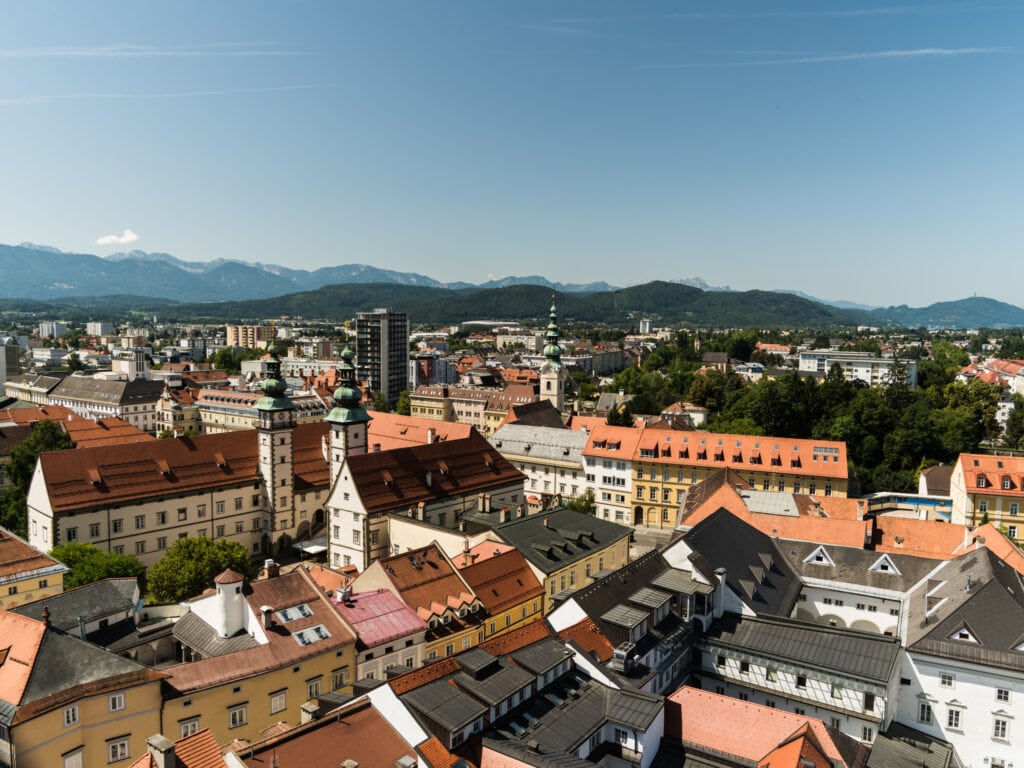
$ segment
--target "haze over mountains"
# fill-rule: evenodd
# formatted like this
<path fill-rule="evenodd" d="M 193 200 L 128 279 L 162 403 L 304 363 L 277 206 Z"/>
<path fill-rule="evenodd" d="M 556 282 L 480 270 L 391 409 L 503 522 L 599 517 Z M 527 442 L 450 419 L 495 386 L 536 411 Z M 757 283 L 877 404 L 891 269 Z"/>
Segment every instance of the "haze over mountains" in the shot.
<path fill-rule="evenodd" d="M 443 306 L 457 298 L 460 312 L 520 319 L 537 313 L 526 306 L 552 290 L 562 295 L 559 314 L 585 321 L 626 322 L 638 313 L 659 318 L 664 322 L 696 322 L 736 325 L 886 325 L 971 328 L 1024 326 L 1024 309 L 982 297 L 940 303 L 916 310 L 907 306 L 876 308 L 852 302 L 826 302 L 793 289 L 742 292 L 709 285 L 699 277 L 620 288 L 602 282 L 563 284 L 538 276 L 509 276 L 478 285 L 462 282 L 444 283 L 424 275 L 353 264 L 309 270 L 223 259 L 208 262 L 186 261 L 165 253 L 129 252 L 106 257 L 66 252 L 25 242 L 19 246 L 0 245 L 0 299 L 52 302 L 59 306 L 130 305 L 135 308 L 177 306 L 178 311 L 213 317 L 251 317 L 293 314 L 346 317 L 369 306 L 388 305 L 421 318 L 447 323 L 456 308 Z M 96 302 L 97 297 L 121 296 L 118 301 Z"/>

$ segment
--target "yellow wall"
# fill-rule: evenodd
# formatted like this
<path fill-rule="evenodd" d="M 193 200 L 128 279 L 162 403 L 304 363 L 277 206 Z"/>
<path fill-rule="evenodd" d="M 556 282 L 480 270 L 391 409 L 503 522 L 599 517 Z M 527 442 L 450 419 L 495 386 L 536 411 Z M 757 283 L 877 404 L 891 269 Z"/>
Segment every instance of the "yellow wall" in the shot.
<path fill-rule="evenodd" d="M 351 694 L 355 668 L 355 644 L 350 644 L 341 649 L 334 647 L 324 654 L 252 677 L 243 678 L 167 700 L 164 707 L 162 733 L 173 740 L 182 737 L 182 723 L 198 719 L 197 729 L 209 728 L 219 744 L 223 745 L 237 738 L 258 740 L 261 731 L 278 722 L 296 725 L 301 722 L 301 708 L 308 700 L 307 685 L 310 680 L 320 677 L 321 693 L 331 692 L 334 672 L 344 673 L 344 684 L 336 690 Z M 245 703 L 246 724 L 231 728 L 230 709 Z M 285 690 L 285 709 L 271 713 L 271 694 Z"/>
<path fill-rule="evenodd" d="M 63 571 L 42 577 L 36 576 L 21 579 L 14 578 L 0 585 L 0 609 L 8 609 L 51 596 L 61 594 L 63 590 Z M 15 594 L 10 594 L 10 588 L 17 587 Z"/>
<path fill-rule="evenodd" d="M 428 662 L 436 658 L 443 658 L 449 655 L 454 655 L 477 645 L 482 641 L 484 633 L 483 624 L 473 623 L 461 630 L 436 639 L 430 639 L 430 632 L 428 632 L 424 649 L 424 659 Z M 452 645 L 451 653 L 447 653 L 447 646 Z M 473 618 L 472 614 L 466 618 Z"/>
<path fill-rule="evenodd" d="M 160 732 L 161 689 L 159 680 L 113 691 L 124 695 L 124 709 L 112 712 L 109 705 L 110 692 L 79 698 L 13 727 L 13 737 L 18 768 L 62 768 L 64 756 L 82 747 L 82 766 L 104 766 L 109 763 L 108 740 L 124 736 L 128 738 L 128 754 L 130 759 L 113 763 L 126 765 L 146 752 L 146 738 Z M 78 722 L 71 725 L 64 726 L 64 709 L 75 702 L 78 706 Z"/>
<path fill-rule="evenodd" d="M 542 580 L 546 596 L 544 610 L 545 614 L 554 608 L 553 596 L 566 589 L 579 589 L 592 583 L 592 579 L 601 569 L 616 570 L 628 562 L 629 550 L 629 538 L 626 537 L 601 550 L 595 552 L 588 557 L 552 573 Z"/>
<path fill-rule="evenodd" d="M 485 633 L 485 639 L 496 637 L 531 623 L 542 618 L 544 600 L 542 595 L 522 601 L 506 610 L 490 616 L 484 621 Z"/>

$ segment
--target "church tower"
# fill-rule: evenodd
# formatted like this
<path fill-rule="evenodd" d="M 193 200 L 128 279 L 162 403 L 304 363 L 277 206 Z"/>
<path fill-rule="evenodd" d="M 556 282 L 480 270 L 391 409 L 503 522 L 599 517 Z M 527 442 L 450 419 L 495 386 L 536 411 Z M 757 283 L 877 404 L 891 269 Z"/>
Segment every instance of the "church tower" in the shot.
<path fill-rule="evenodd" d="M 550 311 L 549 322 L 545 336 L 545 345 L 543 351 L 545 360 L 540 369 L 540 384 L 541 388 L 540 397 L 549 401 L 560 412 L 564 409 L 565 401 L 566 372 L 560 358 L 562 349 L 559 345 L 560 334 L 557 323 L 556 307 L 553 296 Z"/>
<path fill-rule="evenodd" d="M 366 453 L 368 442 L 368 423 L 372 418 L 361 405 L 362 393 L 355 383 L 355 367 L 352 362 L 353 353 L 347 345 L 342 353 L 342 362 L 338 367 L 341 378 L 341 386 L 333 393 L 334 406 L 325 418 L 330 426 L 329 459 L 332 483 L 336 479 L 346 456 Z"/>
<path fill-rule="evenodd" d="M 286 395 L 287 386 L 281 377 L 280 359 L 274 354 L 267 360 L 263 379 L 258 386 L 262 389 L 263 395 L 256 403 L 259 450 L 259 469 L 263 482 L 267 505 L 272 517 L 270 529 L 275 532 L 294 528 L 294 447 L 295 405 Z"/>

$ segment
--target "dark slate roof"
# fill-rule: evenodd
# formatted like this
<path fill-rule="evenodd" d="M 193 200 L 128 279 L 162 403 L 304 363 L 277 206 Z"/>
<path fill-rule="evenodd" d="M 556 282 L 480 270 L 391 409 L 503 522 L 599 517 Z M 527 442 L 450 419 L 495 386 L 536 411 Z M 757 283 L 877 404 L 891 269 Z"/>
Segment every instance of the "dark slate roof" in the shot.
<path fill-rule="evenodd" d="M 111 677 L 144 671 L 146 667 L 136 662 L 99 648 L 88 642 L 58 631 L 48 630 L 44 634 L 21 704 L 27 704 L 76 686 Z"/>
<path fill-rule="evenodd" d="M 700 570 L 726 568 L 726 584 L 743 602 L 759 615 L 789 616 L 801 590 L 801 582 L 782 553 L 777 542 L 724 509 L 719 509 L 685 534 L 683 538 L 694 554 L 691 559 Z M 710 579 L 714 573 L 704 573 Z"/>
<path fill-rule="evenodd" d="M 230 638 L 221 638 L 215 630 L 202 619 L 190 611 L 182 616 L 174 625 L 173 636 L 184 645 L 194 650 L 204 658 L 220 656 L 260 645 L 251 635 L 243 631 Z"/>
<path fill-rule="evenodd" d="M 1024 671 L 1024 651 L 1015 649 L 1024 643 L 1024 581 L 1019 574 L 987 549 L 981 548 L 947 563 L 912 595 L 908 634 L 908 650 L 935 656 L 957 659 L 1017 671 Z M 950 638 L 961 629 L 966 629 L 975 641 Z M 929 615 L 925 615 L 931 605 L 937 608 Z"/>
<path fill-rule="evenodd" d="M 694 580 L 690 572 L 669 568 L 650 582 L 652 587 L 682 595 L 701 594 L 710 594 L 714 592 L 714 587 L 708 584 Z"/>
<path fill-rule="evenodd" d="M 865 768 L 956 768 L 961 764 L 953 745 L 893 721 L 886 733 L 877 735 Z"/>
<path fill-rule="evenodd" d="M 523 741 L 536 740 L 543 752 L 575 752 L 582 743 L 608 722 L 637 730 L 646 730 L 664 706 L 664 697 L 629 689 L 617 690 L 591 682 L 571 690 L 562 687 L 552 693 L 547 691 L 535 696 L 529 710 L 530 717 L 535 720 L 528 731 L 518 736 L 511 730 L 499 727 L 499 732 L 506 737 Z"/>
<path fill-rule="evenodd" d="M 899 554 L 885 553 L 849 547 L 779 539 L 778 546 L 795 573 L 802 577 L 832 581 L 900 592 L 908 591 L 937 566 L 935 560 Z M 835 565 L 803 562 L 820 547 L 823 547 Z M 897 571 L 869 570 L 883 557 L 887 557 Z"/>
<path fill-rule="evenodd" d="M 66 398 L 101 403 L 124 405 L 125 404 L 154 402 L 160 398 L 164 388 L 164 383 L 160 381 L 137 380 L 131 381 L 96 379 L 90 376 L 73 376 L 65 377 L 50 394 L 51 398 Z"/>
<path fill-rule="evenodd" d="M 769 659 L 791 667 L 797 672 L 814 668 L 825 674 L 835 674 L 885 685 L 891 677 L 901 649 L 898 638 L 846 629 L 841 629 L 790 619 L 751 617 L 743 617 L 727 614 L 714 623 L 701 642 L 706 649 L 713 653 L 718 649 L 728 649 L 740 655 L 747 654 L 753 659 Z"/>
<path fill-rule="evenodd" d="M 456 673 L 453 678 L 458 685 L 465 690 L 472 691 L 472 695 L 490 706 L 494 706 L 511 696 L 516 690 L 520 690 L 529 685 L 535 676 L 529 671 L 514 665 L 506 665 L 480 680 L 464 672 Z"/>
<path fill-rule="evenodd" d="M 563 508 L 556 509 L 516 519 L 497 525 L 493 529 L 500 539 L 516 547 L 531 564 L 546 574 L 562 569 L 591 555 L 630 535 L 633 529 L 594 516 Z"/>
<path fill-rule="evenodd" d="M 545 673 L 555 667 L 571 654 L 562 643 L 553 638 L 548 638 L 511 653 L 512 660 L 518 665 L 538 676 Z"/>
<path fill-rule="evenodd" d="M 440 725 L 450 731 L 461 729 L 476 719 L 485 715 L 488 710 L 487 706 L 458 687 L 450 683 L 448 678 L 442 678 L 415 689 L 403 695 L 401 700 L 426 718 Z"/>
<path fill-rule="evenodd" d="M 87 624 L 116 614 L 120 620 L 130 610 L 133 614 L 136 608 L 135 597 L 138 581 L 134 578 L 109 578 L 10 609 L 14 612 L 41 621 L 44 608 L 49 610 L 51 627 L 75 634 L 78 630 L 80 616 Z"/>
<path fill-rule="evenodd" d="M 559 412 L 549 400 L 544 399 L 533 403 L 515 405 L 510 409 L 512 412 L 509 417 L 509 422 L 524 425 L 562 429 L 566 429 L 565 425 Z"/>

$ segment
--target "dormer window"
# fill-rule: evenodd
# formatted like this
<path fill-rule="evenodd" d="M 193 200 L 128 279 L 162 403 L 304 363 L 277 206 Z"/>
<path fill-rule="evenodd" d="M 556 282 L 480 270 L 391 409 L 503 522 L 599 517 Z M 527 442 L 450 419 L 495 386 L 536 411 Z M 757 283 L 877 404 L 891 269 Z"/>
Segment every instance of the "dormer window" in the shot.
<path fill-rule="evenodd" d="M 979 475 L 977 479 L 977 488 L 984 488 L 988 485 L 986 477 L 983 475 Z"/>
<path fill-rule="evenodd" d="M 1002 490 L 1010 490 L 1012 487 L 1012 482 L 1009 476 L 1004 476 L 1002 479 Z"/>
<path fill-rule="evenodd" d="M 896 567 L 892 560 L 887 555 L 883 555 L 868 569 L 873 572 L 882 572 L 900 575 L 900 571 Z"/>

